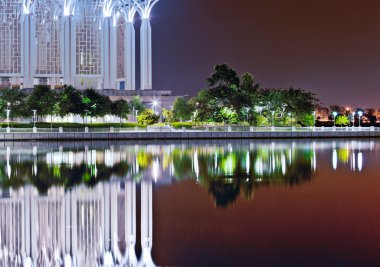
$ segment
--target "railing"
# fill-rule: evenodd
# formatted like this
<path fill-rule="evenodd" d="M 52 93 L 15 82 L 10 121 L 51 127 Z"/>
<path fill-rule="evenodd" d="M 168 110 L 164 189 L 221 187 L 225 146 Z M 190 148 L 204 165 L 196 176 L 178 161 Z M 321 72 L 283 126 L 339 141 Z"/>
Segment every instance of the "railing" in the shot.
<path fill-rule="evenodd" d="M 189 129 L 185 128 L 175 129 L 169 126 L 160 127 L 156 126 L 145 128 L 135 127 L 137 128 L 121 128 L 117 127 L 103 128 L 90 128 L 86 127 L 80 128 L 0 128 L 0 133 L 72 133 L 104 133 L 147 132 L 367 132 L 380 131 L 380 127 L 263 127 L 241 126 L 195 126 Z"/>

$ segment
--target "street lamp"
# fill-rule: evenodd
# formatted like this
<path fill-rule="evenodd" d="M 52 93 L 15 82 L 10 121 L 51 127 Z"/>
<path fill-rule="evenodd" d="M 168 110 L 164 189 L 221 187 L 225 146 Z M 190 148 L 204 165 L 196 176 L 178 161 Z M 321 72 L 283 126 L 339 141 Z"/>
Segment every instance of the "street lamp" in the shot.
<path fill-rule="evenodd" d="M 10 112 L 11 112 L 10 108 L 10 104 L 8 101 L 7 106 L 6 114 L 7 116 L 8 129 L 10 129 Z"/>
<path fill-rule="evenodd" d="M 288 116 L 290 116 L 291 121 L 289 122 L 291 122 L 291 126 L 293 126 L 292 115 L 291 111 L 290 113 L 289 111 Z"/>
<path fill-rule="evenodd" d="M 272 116 L 272 128 L 274 125 L 274 115 L 275 111 L 273 111 L 271 112 Z"/>
<path fill-rule="evenodd" d="M 352 115 L 352 126 L 355 127 L 355 118 L 356 112 L 353 112 Z"/>
<path fill-rule="evenodd" d="M 314 124 L 314 128 L 316 125 L 316 111 L 313 111 Z"/>
<path fill-rule="evenodd" d="M 359 127 L 361 127 L 361 118 L 363 115 L 363 111 L 358 111 L 357 114 L 358 112 L 359 122 Z"/>
<path fill-rule="evenodd" d="M 338 114 L 335 110 L 332 114 L 334 118 L 334 128 L 336 125 L 336 118 Z"/>
<path fill-rule="evenodd" d="M 32 110 L 33 114 L 33 128 L 37 127 L 36 126 L 36 118 L 37 110 Z"/>

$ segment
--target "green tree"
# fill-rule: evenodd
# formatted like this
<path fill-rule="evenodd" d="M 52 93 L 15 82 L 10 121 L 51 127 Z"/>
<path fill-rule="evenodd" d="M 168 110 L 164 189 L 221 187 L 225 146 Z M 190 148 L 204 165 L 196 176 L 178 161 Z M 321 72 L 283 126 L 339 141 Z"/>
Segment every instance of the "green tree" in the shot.
<path fill-rule="evenodd" d="M 150 125 L 158 123 L 159 121 L 160 116 L 155 114 L 153 110 L 149 109 L 146 109 L 142 112 L 141 112 L 137 119 L 138 119 L 138 123 L 144 125 Z"/>
<path fill-rule="evenodd" d="M 120 118 L 120 124 L 122 119 L 128 119 L 128 115 L 130 114 L 130 107 L 127 101 L 122 99 L 121 99 L 113 102 L 112 101 L 111 108 L 111 114 Z"/>
<path fill-rule="evenodd" d="M 5 117 L 6 116 L 6 112 L 5 110 L 9 108 L 11 111 L 11 117 L 29 117 L 30 115 L 28 112 L 27 101 L 27 97 L 25 93 L 21 90 L 19 89 L 12 88 L 8 89 L 4 89 L 0 91 L 0 110 L 1 114 Z M 9 107 L 8 105 L 9 102 Z"/>
<path fill-rule="evenodd" d="M 315 124 L 315 120 L 313 119 L 315 119 L 313 114 L 307 114 L 303 116 L 302 121 L 303 126 L 314 126 Z"/>
<path fill-rule="evenodd" d="M 174 114 L 172 110 L 162 109 L 162 115 L 164 119 L 165 122 L 170 123 L 174 122 L 176 121 L 174 117 Z"/>
<path fill-rule="evenodd" d="M 147 109 L 146 108 L 146 107 L 141 99 L 141 97 L 139 96 L 133 96 L 129 104 L 132 111 L 138 111 L 138 114 L 140 114 Z M 133 115 L 135 115 L 134 113 Z"/>
<path fill-rule="evenodd" d="M 240 80 L 235 70 L 231 69 L 227 64 L 220 64 L 222 65 L 217 65 L 213 68 L 215 72 L 207 79 L 208 86 L 211 87 L 226 86 L 228 87 L 233 86 L 238 87 L 240 83 Z"/>
<path fill-rule="evenodd" d="M 191 119 L 192 114 L 193 110 L 191 106 L 188 102 L 184 97 L 177 97 L 174 102 L 173 105 L 173 114 L 175 119 L 179 121 L 187 121 Z"/>
<path fill-rule="evenodd" d="M 88 110 L 88 115 L 90 115 L 90 117 L 103 117 L 106 115 L 111 113 L 111 102 L 109 98 L 100 94 L 100 93 L 93 89 L 87 89 L 83 92 L 82 101 L 82 102 L 84 106 L 84 111 Z M 84 115 L 83 113 L 82 116 Z"/>
<path fill-rule="evenodd" d="M 77 115 L 81 115 L 83 116 L 85 112 L 84 111 L 85 108 L 82 102 L 82 95 L 80 91 L 71 86 L 65 86 L 63 90 L 60 95 L 59 104 L 59 116 L 63 117 L 70 114 Z"/>
<path fill-rule="evenodd" d="M 220 111 L 222 116 L 225 121 L 228 121 L 229 124 L 237 124 L 238 122 L 238 117 L 236 111 L 230 108 L 226 107 L 225 107 Z"/>
<path fill-rule="evenodd" d="M 46 116 L 50 115 L 51 116 L 53 115 L 55 110 L 56 110 L 54 106 L 57 102 L 59 98 L 57 93 L 50 88 L 49 86 L 43 85 L 36 85 L 31 95 L 29 96 L 28 101 L 28 105 L 30 112 L 31 110 L 35 110 L 37 111 L 37 115 L 42 116 Z"/>
<path fill-rule="evenodd" d="M 336 125 L 343 126 L 347 126 L 349 124 L 349 120 L 347 116 L 345 115 L 339 115 L 336 119 Z"/>

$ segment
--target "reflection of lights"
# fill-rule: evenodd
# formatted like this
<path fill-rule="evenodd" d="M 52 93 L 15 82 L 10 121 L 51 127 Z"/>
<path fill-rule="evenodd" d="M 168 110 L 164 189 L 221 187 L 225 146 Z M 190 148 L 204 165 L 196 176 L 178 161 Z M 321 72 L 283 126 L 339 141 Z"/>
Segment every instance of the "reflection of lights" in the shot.
<path fill-rule="evenodd" d="M 247 151 L 246 158 L 246 173 L 249 174 L 250 168 L 250 158 L 249 151 Z"/>
<path fill-rule="evenodd" d="M 286 173 L 286 159 L 284 154 L 282 154 L 281 156 L 281 160 L 282 172 L 284 176 Z"/>
<path fill-rule="evenodd" d="M 356 152 L 352 153 L 351 168 L 354 172 L 356 169 L 356 153 L 354 153 Z"/>
<path fill-rule="evenodd" d="M 359 152 L 358 155 L 358 171 L 361 172 L 363 167 L 363 156 L 362 152 Z"/>
<path fill-rule="evenodd" d="M 196 149 L 193 157 L 193 169 L 196 175 L 196 181 L 199 182 L 199 169 L 198 154 Z"/>
<path fill-rule="evenodd" d="M 160 159 L 156 158 L 153 163 L 152 168 L 152 176 L 155 181 L 156 183 L 159 177 L 160 167 L 159 160 Z"/>
<path fill-rule="evenodd" d="M 10 147 L 7 147 L 6 162 L 7 160 L 7 168 L 6 166 L 8 178 L 10 179 L 11 175 L 11 171 L 10 158 Z"/>
<path fill-rule="evenodd" d="M 260 157 L 259 156 L 255 162 L 255 173 L 261 175 L 263 175 L 263 159 Z"/>
<path fill-rule="evenodd" d="M 337 163 L 338 159 L 337 154 L 337 150 L 335 149 L 334 148 L 332 161 L 333 167 L 333 169 L 336 170 L 337 168 Z"/>

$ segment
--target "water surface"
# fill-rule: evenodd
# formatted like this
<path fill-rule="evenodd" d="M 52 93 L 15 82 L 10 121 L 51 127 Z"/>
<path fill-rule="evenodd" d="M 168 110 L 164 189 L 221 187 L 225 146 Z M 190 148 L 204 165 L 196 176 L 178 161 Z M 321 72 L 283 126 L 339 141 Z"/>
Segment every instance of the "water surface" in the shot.
<path fill-rule="evenodd" d="M 380 177 L 378 170 L 380 159 L 380 142 L 375 140 L 357 140 L 293 141 L 235 141 L 168 143 L 93 142 L 89 143 L 0 143 L 0 266 L 174 266 L 380 266 Z"/>

